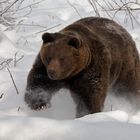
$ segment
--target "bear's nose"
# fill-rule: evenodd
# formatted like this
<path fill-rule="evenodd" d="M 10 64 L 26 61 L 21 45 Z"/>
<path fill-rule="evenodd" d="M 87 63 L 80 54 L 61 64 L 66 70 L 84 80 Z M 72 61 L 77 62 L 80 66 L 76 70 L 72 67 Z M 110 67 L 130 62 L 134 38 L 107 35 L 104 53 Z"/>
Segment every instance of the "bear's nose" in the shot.
<path fill-rule="evenodd" d="M 47 72 L 49 77 L 52 78 L 54 78 L 56 74 L 55 70 L 48 70 Z"/>

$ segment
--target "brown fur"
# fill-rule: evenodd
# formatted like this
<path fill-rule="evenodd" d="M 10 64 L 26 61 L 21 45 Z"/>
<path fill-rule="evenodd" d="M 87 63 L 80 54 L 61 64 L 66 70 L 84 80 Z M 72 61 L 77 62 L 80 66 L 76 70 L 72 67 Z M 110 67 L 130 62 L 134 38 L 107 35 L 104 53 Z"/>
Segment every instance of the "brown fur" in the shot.
<path fill-rule="evenodd" d="M 128 94 L 130 93 L 137 97 L 139 103 L 140 101 L 140 92 L 139 94 L 140 86 L 140 64 L 139 55 L 134 42 L 132 38 L 126 30 L 122 27 L 113 21 L 108 19 L 102 18 L 98 18 L 89 17 L 80 20 L 68 26 L 62 30 L 56 33 L 45 33 L 42 37 L 44 43 L 41 48 L 40 52 L 32 69 L 28 77 L 27 90 L 39 87 L 45 90 L 56 89 L 64 86 L 68 88 L 73 92 L 80 97 L 90 113 L 93 113 L 101 111 L 104 104 L 104 101 L 107 94 L 108 89 L 111 87 L 119 92 L 119 94 Z M 32 106 L 32 99 L 29 93 L 25 95 L 25 100 L 30 107 L 34 109 Z M 34 78 L 34 73 L 35 75 L 39 74 L 42 78 Z M 36 80 L 39 81 L 36 85 Z"/>

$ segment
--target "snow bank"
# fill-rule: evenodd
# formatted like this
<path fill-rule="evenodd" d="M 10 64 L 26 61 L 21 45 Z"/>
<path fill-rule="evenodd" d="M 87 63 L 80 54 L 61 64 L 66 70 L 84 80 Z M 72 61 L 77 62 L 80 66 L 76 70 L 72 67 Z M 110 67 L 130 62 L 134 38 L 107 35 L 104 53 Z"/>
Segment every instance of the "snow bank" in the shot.
<path fill-rule="evenodd" d="M 102 113 L 91 115 L 87 115 L 89 116 L 80 119 L 74 120 L 65 120 L 61 121 L 46 119 L 47 118 L 29 117 L 21 117 L 13 116 L 13 117 L 1 115 L 0 120 L 0 139 L 3 140 L 56 140 L 87 140 L 85 139 L 92 140 L 100 140 L 104 139 L 111 140 L 139 140 L 140 136 L 139 129 L 140 131 L 140 125 L 127 123 L 127 121 L 122 122 L 112 121 L 113 117 L 112 118 L 113 112 L 111 112 L 111 114 L 109 118 L 109 113 L 104 113 L 104 118 Z M 114 113 L 114 117 L 117 114 L 123 115 L 127 115 L 123 112 L 119 111 Z M 89 119 L 92 118 L 98 118 L 98 120 L 96 123 L 96 119 L 94 120 Z M 100 119 L 101 121 L 99 121 L 99 117 Z M 127 120 L 127 116 L 126 119 Z"/>
<path fill-rule="evenodd" d="M 125 98 L 117 98 L 109 94 L 106 100 L 105 105 L 104 112 L 90 115 L 77 119 L 75 119 L 75 106 L 68 90 L 64 89 L 59 90 L 53 98 L 51 102 L 52 106 L 48 110 L 34 111 L 30 110 L 23 100 L 26 83 L 26 78 L 34 60 L 40 48 L 41 42 L 41 34 L 46 31 L 54 32 L 57 31 L 65 26 L 82 17 L 93 16 L 93 9 L 86 0 L 80 1 L 68 0 L 54 0 L 52 4 L 52 0 L 43 1 L 36 5 L 32 6 L 32 13 L 23 18 L 21 17 L 26 14 L 25 8 L 13 16 L 18 17 L 16 27 L 12 30 L 8 31 L 6 27 L 0 25 L 1 30 L 0 33 L 0 63 L 4 62 L 0 67 L 0 136 L 0 140 L 87 140 L 85 139 L 92 140 L 140 140 L 140 112 L 135 112 L 135 108 Z M 134 31 L 132 30 L 129 24 L 125 24 L 122 20 L 125 14 L 118 14 L 117 19 L 122 25 L 128 29 L 136 41 L 138 49 L 140 50 L 140 30 L 137 25 Z M 19 94 L 17 94 L 11 78 L 6 68 L 9 68 L 13 77 L 19 92 Z M 17 59 L 23 57 L 14 67 L 15 52 L 17 55 Z M 22 4 L 23 7 L 29 5 L 28 1 L 24 1 Z M 35 3 L 41 0 L 30 0 L 30 5 L 33 1 Z M 77 13 L 72 5 L 76 7 L 80 14 Z M 11 62 L 7 64 L 9 58 Z M 106 14 L 102 12 L 104 17 Z M 50 29 L 55 26 L 56 28 Z"/>

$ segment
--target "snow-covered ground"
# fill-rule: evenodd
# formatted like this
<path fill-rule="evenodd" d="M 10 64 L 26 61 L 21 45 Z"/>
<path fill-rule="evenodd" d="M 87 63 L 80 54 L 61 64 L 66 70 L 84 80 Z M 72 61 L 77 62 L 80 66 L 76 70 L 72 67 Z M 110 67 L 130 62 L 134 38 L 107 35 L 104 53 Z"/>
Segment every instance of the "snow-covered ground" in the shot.
<path fill-rule="evenodd" d="M 68 89 L 60 89 L 52 99 L 51 103 L 52 105 L 50 109 L 38 111 L 33 111 L 28 108 L 23 99 L 27 75 L 40 48 L 41 44 L 41 34 L 46 31 L 55 32 L 76 20 L 88 16 L 95 16 L 93 9 L 89 4 L 87 0 L 80 1 L 76 0 L 33 0 L 29 1 L 24 1 L 22 5 L 24 7 L 30 4 L 42 1 L 32 6 L 32 12 L 26 15 L 26 12 L 31 9 L 29 8 L 17 11 L 13 16 L 17 18 L 16 24 L 9 27 L 0 24 L 0 140 L 67 140 L 86 140 L 84 139 L 93 140 L 103 140 L 101 139 L 110 140 L 140 140 L 140 111 L 136 110 L 134 106 L 124 98 L 115 97 L 110 93 L 107 98 L 105 104 L 104 112 L 89 115 L 75 120 L 75 106 Z M 131 29 L 131 22 L 124 22 L 123 18 L 126 14 L 120 12 L 117 16 L 116 20 L 129 31 L 135 40 L 140 53 L 140 27 L 134 22 L 135 29 Z M 18 91 L 18 94 L 12 81 L 13 77 Z M 136 13 L 137 20 L 140 20 L 139 14 Z M 106 13 L 101 12 L 101 15 L 107 17 Z M 12 78 L 11 77 L 10 73 L 12 74 Z"/>

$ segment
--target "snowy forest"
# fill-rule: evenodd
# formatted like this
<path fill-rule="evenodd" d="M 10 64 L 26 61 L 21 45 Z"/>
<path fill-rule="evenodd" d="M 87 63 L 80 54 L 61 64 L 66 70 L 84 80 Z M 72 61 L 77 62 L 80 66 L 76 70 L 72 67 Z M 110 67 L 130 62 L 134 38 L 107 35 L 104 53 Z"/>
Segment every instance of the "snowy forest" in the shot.
<path fill-rule="evenodd" d="M 0 0 L 0 140 L 87 140 L 140 140 L 140 110 L 138 110 L 125 98 L 115 96 L 114 94 L 108 93 L 103 111 L 99 113 L 90 114 L 79 118 L 75 118 L 76 110 L 76 106 L 70 94 L 69 90 L 63 88 L 56 92 L 51 101 L 51 107 L 37 111 L 31 110 L 25 102 L 24 99 L 24 95 L 27 82 L 27 76 L 33 64 L 42 44 L 42 40 L 41 37 L 44 32 L 57 32 L 77 20 L 86 17 L 104 17 L 115 21 L 126 29 L 132 36 L 136 44 L 138 50 L 140 53 L 140 0 L 65 0 Z"/>

